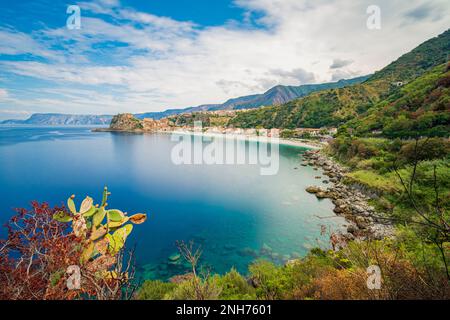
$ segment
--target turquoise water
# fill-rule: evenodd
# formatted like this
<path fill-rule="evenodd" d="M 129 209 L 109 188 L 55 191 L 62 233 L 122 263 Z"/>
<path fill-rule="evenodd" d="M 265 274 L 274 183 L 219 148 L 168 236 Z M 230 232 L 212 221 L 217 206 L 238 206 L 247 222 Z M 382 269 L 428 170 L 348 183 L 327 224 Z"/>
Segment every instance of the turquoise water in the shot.
<path fill-rule="evenodd" d="M 302 152 L 306 149 L 289 146 L 280 146 L 280 166 L 278 174 L 271 176 L 261 176 L 258 165 L 174 165 L 171 160 L 171 151 L 176 142 L 172 142 L 169 135 L 159 134 L 92 133 L 89 128 L 61 127 L 0 127 L 0 221 L 2 225 L 13 213 L 12 208 L 26 206 L 31 200 L 46 201 L 53 205 L 61 205 L 70 194 L 77 194 L 76 200 L 81 201 L 87 194 L 99 200 L 103 186 L 107 185 L 112 193 L 109 203 L 111 208 L 119 208 L 130 213 L 145 212 L 150 215 L 146 223 L 135 227 L 129 241 L 136 244 L 136 257 L 141 277 L 150 278 L 166 278 L 186 271 L 186 266 L 182 262 L 169 263 L 168 257 L 177 251 L 175 244 L 177 240 L 193 241 L 201 247 L 203 252 L 201 264 L 216 272 L 223 273 L 234 267 L 246 274 L 249 262 L 260 257 L 283 263 L 286 259 L 304 255 L 309 248 L 315 246 L 327 246 L 328 235 L 321 235 L 321 224 L 334 230 L 342 227 L 344 221 L 340 218 L 333 218 L 332 204 L 328 199 L 320 200 L 304 191 L 305 187 L 312 184 L 322 184 L 321 179 L 315 179 L 322 171 L 300 165 Z"/>

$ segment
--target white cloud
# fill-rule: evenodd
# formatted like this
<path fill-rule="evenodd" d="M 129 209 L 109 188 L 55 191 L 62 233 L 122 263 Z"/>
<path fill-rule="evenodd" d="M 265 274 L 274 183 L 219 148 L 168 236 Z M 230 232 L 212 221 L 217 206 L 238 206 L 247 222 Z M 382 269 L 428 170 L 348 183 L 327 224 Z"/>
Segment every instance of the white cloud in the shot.
<path fill-rule="evenodd" d="M 31 36 L 27 34 L 12 29 L 0 27 L 0 54 L 11 55 L 31 54 L 32 55 L 49 59 L 58 59 L 58 54 L 49 49 L 44 46 L 38 41 Z"/>
<path fill-rule="evenodd" d="M 292 80 L 296 80 L 298 81 L 298 85 L 302 84 L 313 83 L 315 82 L 315 77 L 314 73 L 310 72 L 307 71 L 301 68 L 296 68 L 292 70 L 287 70 L 273 69 L 269 71 L 271 75 L 279 76 L 281 80 L 285 80 L 288 79 Z"/>
<path fill-rule="evenodd" d="M 0 88 L 0 100 L 2 100 L 8 97 L 8 95 L 9 95 L 7 90 L 5 89 Z"/>
<path fill-rule="evenodd" d="M 277 84 L 294 85 L 312 82 L 323 82 L 371 73 L 381 68 L 424 41 L 446 30 L 449 26 L 445 19 L 419 19 L 413 24 L 404 22 L 411 19 L 411 12 L 421 17 L 429 12 L 419 13 L 421 0 L 402 1 L 378 0 L 382 19 L 381 30 L 367 30 L 366 25 L 366 8 L 372 1 L 330 0 L 236 0 L 236 4 L 247 10 L 246 23 L 230 22 L 222 26 L 202 27 L 188 21 L 180 21 L 119 7 L 119 1 L 104 0 L 80 4 L 82 9 L 101 16 L 82 17 L 82 30 L 69 31 L 65 28 L 40 30 L 30 35 L 0 29 L 0 53 L 17 54 L 26 52 L 47 58 L 51 62 L 33 61 L 0 62 L 1 68 L 5 71 L 55 82 L 60 87 L 88 86 L 88 97 L 77 91 L 58 92 L 58 98 L 21 101 L 32 107 L 57 107 L 58 103 L 74 109 L 66 112 L 83 112 L 88 109 L 109 113 L 120 111 L 155 111 L 167 108 L 191 106 L 207 103 L 218 103 L 237 96 L 262 92 Z M 450 5 L 447 0 L 433 0 L 430 5 L 438 8 L 443 16 L 450 15 Z M 125 48 L 100 50 L 97 46 L 109 41 L 125 43 Z M 256 23 L 265 28 L 256 28 L 249 25 L 254 12 L 259 12 Z M 105 63 L 90 60 L 90 56 L 100 54 Z M 63 45 L 65 50 L 52 50 L 56 44 Z M 101 15 L 108 15 L 111 19 L 106 19 Z"/>
<path fill-rule="evenodd" d="M 359 72 L 357 72 L 345 70 L 338 69 L 338 70 L 333 71 L 331 80 L 333 81 L 337 81 L 343 79 L 350 79 L 355 77 L 359 75 Z"/>
<path fill-rule="evenodd" d="M 118 0 L 100 0 L 100 4 L 101 3 L 104 5 L 111 7 L 116 7 L 120 5 L 120 1 Z"/>
<path fill-rule="evenodd" d="M 13 115 L 29 115 L 32 114 L 28 111 L 24 110 L 16 110 L 0 109 L 0 114 Z"/>
<path fill-rule="evenodd" d="M 164 17 L 160 17 L 150 14 L 141 12 L 137 12 L 133 10 L 120 10 L 117 16 L 118 17 L 129 20 L 135 22 L 143 23 L 143 24 L 159 28 L 166 30 L 177 31 L 191 31 L 195 24 L 191 22 L 182 22 L 174 20 L 170 18 Z"/>
<path fill-rule="evenodd" d="M 408 22 L 414 22 L 420 20 L 428 19 L 434 21 L 441 19 L 445 16 L 445 8 L 439 5 L 435 5 L 431 3 L 424 3 L 406 12 L 404 16 L 410 21 Z"/>
<path fill-rule="evenodd" d="M 330 69 L 340 69 L 340 68 L 348 66 L 353 63 L 353 60 L 348 60 L 342 59 L 336 58 L 338 59 L 334 59 L 330 67 Z"/>

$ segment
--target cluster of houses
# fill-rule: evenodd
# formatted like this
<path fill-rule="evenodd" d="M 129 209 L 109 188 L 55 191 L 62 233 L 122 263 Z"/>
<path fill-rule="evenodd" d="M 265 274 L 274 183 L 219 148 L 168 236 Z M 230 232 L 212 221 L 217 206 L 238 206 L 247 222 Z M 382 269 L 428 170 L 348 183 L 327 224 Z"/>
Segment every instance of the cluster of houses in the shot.
<path fill-rule="evenodd" d="M 299 136 L 308 135 L 312 137 L 326 137 L 335 135 L 337 132 L 337 128 L 331 127 L 332 128 L 326 127 L 322 128 L 298 128 L 294 129 L 294 132 Z"/>
<path fill-rule="evenodd" d="M 208 111 L 209 114 L 211 114 L 219 116 L 235 116 L 236 114 L 236 113 L 245 111 L 254 110 L 252 109 L 249 109 L 245 110 L 224 110 Z"/>
<path fill-rule="evenodd" d="M 143 131 L 173 132 L 171 131 L 196 131 L 200 130 L 204 133 L 213 134 L 223 134 L 236 135 L 269 137 L 279 137 L 283 135 L 283 129 L 271 128 L 273 129 L 255 128 L 246 129 L 238 128 L 229 128 L 217 126 L 214 126 L 202 128 L 197 128 L 189 126 L 177 127 L 179 126 L 174 126 L 173 122 L 168 118 L 164 118 L 159 120 L 155 120 L 150 118 L 146 118 L 142 120 Z M 338 132 L 336 128 L 295 128 L 297 129 L 288 130 L 292 135 L 292 137 L 302 137 L 325 138 L 331 137 Z"/>
<path fill-rule="evenodd" d="M 232 128 L 214 127 L 210 127 L 205 129 L 206 134 L 207 133 L 218 134 L 226 134 L 241 135 L 252 136 L 273 137 L 279 137 L 280 133 L 280 129 L 250 129 Z"/>
<path fill-rule="evenodd" d="M 282 137 L 283 129 L 274 128 L 270 129 L 258 128 L 259 129 L 253 128 L 248 129 L 236 128 L 212 127 L 202 128 L 202 132 L 209 134 L 217 134 L 240 135 L 246 136 L 273 137 Z M 292 137 L 302 138 L 306 136 L 315 138 L 326 139 L 330 138 L 337 133 L 337 128 L 322 128 L 318 129 L 314 128 L 297 128 L 289 131 L 294 133 Z M 178 128 L 184 131 L 195 131 L 195 128 L 189 127 L 185 127 L 181 128 Z"/>
<path fill-rule="evenodd" d="M 407 84 L 407 82 L 405 81 L 393 81 L 395 82 L 391 82 L 391 84 L 392 86 L 401 87 Z"/>
<path fill-rule="evenodd" d="M 142 122 L 143 128 L 146 131 L 173 131 L 173 127 L 170 122 L 168 118 L 164 118 L 159 120 L 155 120 L 151 118 L 144 118 Z"/>

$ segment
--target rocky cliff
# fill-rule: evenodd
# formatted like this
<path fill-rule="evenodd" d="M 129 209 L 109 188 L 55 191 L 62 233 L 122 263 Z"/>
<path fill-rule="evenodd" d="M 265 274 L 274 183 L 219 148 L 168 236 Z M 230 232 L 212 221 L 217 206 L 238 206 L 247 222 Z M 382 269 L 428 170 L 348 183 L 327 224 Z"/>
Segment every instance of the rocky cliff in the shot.
<path fill-rule="evenodd" d="M 114 116 L 111 121 L 110 126 L 110 130 L 129 131 L 142 130 L 143 126 L 142 121 L 139 120 L 135 118 L 132 114 L 128 113 L 123 113 L 125 114 L 119 114 Z"/>

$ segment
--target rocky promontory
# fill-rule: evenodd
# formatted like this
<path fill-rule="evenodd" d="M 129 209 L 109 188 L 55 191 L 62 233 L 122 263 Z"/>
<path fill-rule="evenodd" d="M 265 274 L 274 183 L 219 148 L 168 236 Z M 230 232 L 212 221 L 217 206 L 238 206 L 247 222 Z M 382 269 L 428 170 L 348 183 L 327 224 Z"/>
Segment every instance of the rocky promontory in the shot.
<path fill-rule="evenodd" d="M 94 131 L 111 131 L 134 132 L 146 132 L 165 131 L 169 131 L 173 129 L 169 124 L 169 120 L 167 119 L 156 120 L 149 118 L 145 118 L 142 120 L 138 119 L 133 115 L 129 113 L 124 113 L 122 114 L 118 114 L 113 117 L 110 124 L 109 128 L 102 128 L 94 129 Z"/>
<path fill-rule="evenodd" d="M 123 113 L 125 114 L 118 114 L 113 117 L 110 124 L 110 129 L 113 130 L 127 131 L 142 130 L 143 128 L 142 122 L 136 118 L 131 114 L 127 113 Z"/>

